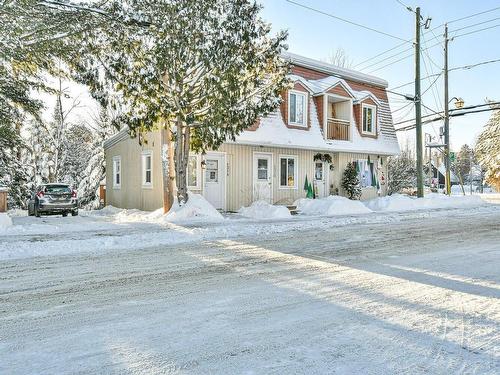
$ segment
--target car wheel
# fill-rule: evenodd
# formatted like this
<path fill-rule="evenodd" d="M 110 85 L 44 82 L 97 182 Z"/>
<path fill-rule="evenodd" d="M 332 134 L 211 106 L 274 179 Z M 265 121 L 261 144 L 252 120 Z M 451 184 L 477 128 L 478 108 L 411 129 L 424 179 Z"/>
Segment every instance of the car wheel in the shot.
<path fill-rule="evenodd" d="M 68 213 L 69 212 L 63 212 L 62 215 L 63 217 L 67 217 Z"/>
<path fill-rule="evenodd" d="M 39 218 L 41 217 L 41 214 L 36 206 L 34 208 L 34 217 L 35 215 L 38 219 Z"/>
<path fill-rule="evenodd" d="M 78 210 L 74 210 L 76 211 L 72 211 L 71 214 L 73 216 L 78 216 Z"/>

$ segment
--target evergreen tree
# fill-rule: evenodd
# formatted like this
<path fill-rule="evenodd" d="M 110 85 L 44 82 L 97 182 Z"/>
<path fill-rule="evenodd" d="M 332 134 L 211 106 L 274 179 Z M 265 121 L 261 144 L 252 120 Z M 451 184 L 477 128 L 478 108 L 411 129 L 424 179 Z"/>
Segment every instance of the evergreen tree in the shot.
<path fill-rule="evenodd" d="M 489 120 L 483 129 L 477 140 L 475 150 L 478 162 L 485 171 L 485 179 L 490 185 L 494 186 L 497 191 L 500 191 L 500 108 L 498 105 L 493 112 Z"/>
<path fill-rule="evenodd" d="M 399 155 L 388 158 L 387 169 L 388 167 L 388 194 L 391 194 L 400 192 L 404 189 L 412 188 L 416 186 L 416 162 L 409 151 L 407 150 L 401 152 Z"/>
<path fill-rule="evenodd" d="M 346 167 L 343 174 L 341 185 L 346 193 L 348 198 L 352 200 L 356 200 L 360 198 L 362 192 L 360 186 L 360 182 L 358 177 L 358 173 L 355 166 L 353 162 L 349 162 Z"/>
<path fill-rule="evenodd" d="M 451 163 L 451 169 L 458 178 L 462 189 L 463 194 L 465 194 L 464 184 L 469 178 L 471 170 L 471 157 L 474 164 L 475 158 L 473 154 L 473 150 L 466 144 L 464 144 L 456 155 L 455 161 Z"/>
<path fill-rule="evenodd" d="M 157 129 L 164 129 L 163 138 L 168 147 L 163 152 L 164 187 L 169 188 L 165 195 L 169 201 L 174 188 L 172 184 L 174 177 L 180 203 L 187 200 L 186 172 L 189 151 L 202 153 L 211 149 L 217 149 L 225 140 L 234 140 L 239 133 L 251 125 L 260 117 L 272 112 L 280 104 L 280 93 L 287 84 L 287 64 L 279 57 L 284 47 L 285 33 L 279 33 L 275 38 L 270 35 L 271 27 L 258 16 L 260 8 L 255 1 L 245 0 L 162 0 L 154 2 L 130 1 L 107 2 L 108 9 L 123 19 L 141 19 L 147 27 L 129 27 L 121 32 L 108 28 L 106 36 L 98 47 L 99 62 L 104 64 L 108 78 L 117 84 L 116 88 L 128 109 L 124 116 L 132 135 Z M 95 45 L 88 45 L 89 50 L 95 49 Z M 175 176 L 171 175 L 175 166 Z"/>

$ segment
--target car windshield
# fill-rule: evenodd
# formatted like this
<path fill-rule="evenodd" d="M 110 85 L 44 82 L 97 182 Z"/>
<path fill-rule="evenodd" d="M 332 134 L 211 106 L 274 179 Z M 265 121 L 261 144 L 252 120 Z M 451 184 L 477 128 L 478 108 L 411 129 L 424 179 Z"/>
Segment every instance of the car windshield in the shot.
<path fill-rule="evenodd" d="M 50 185 L 45 187 L 45 192 L 50 194 L 51 193 L 59 194 L 64 193 L 71 193 L 71 189 L 66 185 Z"/>

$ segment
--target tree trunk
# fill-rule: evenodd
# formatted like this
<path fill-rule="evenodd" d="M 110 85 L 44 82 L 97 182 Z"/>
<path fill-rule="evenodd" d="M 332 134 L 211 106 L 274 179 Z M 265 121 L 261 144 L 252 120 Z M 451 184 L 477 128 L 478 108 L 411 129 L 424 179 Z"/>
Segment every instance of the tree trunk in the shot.
<path fill-rule="evenodd" d="M 175 180 L 174 155 L 174 150 L 170 125 L 164 122 L 161 131 L 161 139 L 162 155 L 161 154 L 162 163 L 163 196 L 163 210 L 165 214 L 171 209 L 174 200 Z"/>
<path fill-rule="evenodd" d="M 179 205 L 185 204 L 188 200 L 187 181 L 187 169 L 190 144 L 190 129 L 179 117 L 177 120 L 177 139 L 175 151 L 176 169 L 176 176 L 178 177 L 176 181 L 177 185 L 177 194 Z"/>

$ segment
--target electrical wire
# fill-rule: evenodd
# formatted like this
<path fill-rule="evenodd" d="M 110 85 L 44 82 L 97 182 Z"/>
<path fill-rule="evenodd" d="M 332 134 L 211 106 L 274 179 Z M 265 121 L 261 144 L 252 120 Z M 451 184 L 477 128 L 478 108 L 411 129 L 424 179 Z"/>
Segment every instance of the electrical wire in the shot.
<path fill-rule="evenodd" d="M 464 36 L 479 32 L 487 30 L 498 27 L 500 26 L 500 24 L 497 24 L 492 26 L 480 29 L 474 30 L 469 32 L 456 35 L 455 35 L 451 38 L 454 39 Z"/>
<path fill-rule="evenodd" d="M 407 42 L 407 40 L 395 35 L 376 29 L 358 23 L 326 12 L 320 10 L 300 3 L 292 0 L 286 0 L 287 2 L 295 5 L 312 11 L 329 17 L 361 28 L 383 35 L 402 41 Z"/>
<path fill-rule="evenodd" d="M 448 32 L 452 33 L 455 32 L 469 28 L 481 25 L 495 21 L 500 19 L 500 17 L 495 17 L 497 18 L 494 18 L 484 21 L 473 24 L 468 25 L 452 30 Z"/>

